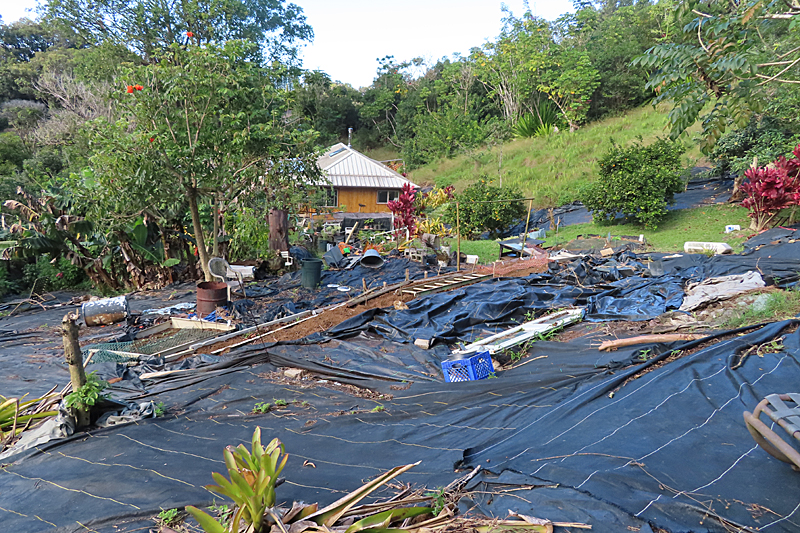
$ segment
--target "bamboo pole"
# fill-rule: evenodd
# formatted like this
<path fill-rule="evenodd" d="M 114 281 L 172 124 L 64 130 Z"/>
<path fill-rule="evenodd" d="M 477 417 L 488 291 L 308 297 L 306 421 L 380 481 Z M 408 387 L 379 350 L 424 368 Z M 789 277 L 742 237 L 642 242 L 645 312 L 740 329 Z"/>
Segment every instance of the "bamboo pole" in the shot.
<path fill-rule="evenodd" d="M 524 258 L 524 252 L 527 239 L 530 219 L 530 215 L 532 208 L 532 200 L 529 201 L 528 211 L 525 228 L 525 230 L 521 239 L 521 247 L 520 258 Z"/>
<path fill-rule="evenodd" d="M 62 320 L 62 336 L 66 362 L 69 368 L 72 390 L 76 391 L 86 384 L 86 378 L 82 358 L 82 354 L 78 339 L 78 327 L 76 323 L 77 315 L 69 312 Z M 88 410 L 82 409 L 73 409 L 76 417 L 77 427 L 81 427 L 88 426 L 90 422 L 90 415 Z"/>
<path fill-rule="evenodd" d="M 457 233 L 457 272 L 460 272 L 460 246 L 461 242 L 460 225 L 460 216 L 459 203 L 460 202 L 456 201 L 456 211 Z"/>

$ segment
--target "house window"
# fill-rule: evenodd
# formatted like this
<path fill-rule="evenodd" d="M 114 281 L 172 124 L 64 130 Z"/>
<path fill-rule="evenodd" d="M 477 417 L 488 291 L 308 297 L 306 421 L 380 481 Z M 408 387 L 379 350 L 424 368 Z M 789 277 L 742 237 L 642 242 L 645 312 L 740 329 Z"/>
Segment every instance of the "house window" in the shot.
<path fill-rule="evenodd" d="M 390 201 L 396 201 L 399 197 L 401 191 L 395 190 L 379 190 L 377 193 L 377 204 L 386 204 Z"/>
<path fill-rule="evenodd" d="M 338 191 L 333 188 L 324 188 L 322 191 L 322 196 L 318 205 L 320 207 L 338 207 Z"/>

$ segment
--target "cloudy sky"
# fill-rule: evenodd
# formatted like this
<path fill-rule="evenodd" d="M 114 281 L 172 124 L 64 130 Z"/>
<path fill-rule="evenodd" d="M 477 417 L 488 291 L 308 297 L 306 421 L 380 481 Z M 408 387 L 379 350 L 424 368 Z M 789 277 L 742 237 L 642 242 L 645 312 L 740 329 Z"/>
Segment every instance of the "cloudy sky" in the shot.
<path fill-rule="evenodd" d="M 373 79 L 378 65 L 377 59 L 391 54 L 399 61 L 420 57 L 431 61 L 457 53 L 466 54 L 470 49 L 496 37 L 500 30 L 503 14 L 500 5 L 505 4 L 517 16 L 525 11 L 524 0 L 403 0 L 344 0 L 337 2 L 330 0 L 294 0 L 302 7 L 315 33 L 314 43 L 303 47 L 302 54 L 304 68 L 324 70 L 335 80 L 345 82 L 357 87 L 369 85 Z M 36 5 L 36 0 L 5 0 L 0 3 L 0 15 L 6 24 L 24 17 L 36 17 L 32 10 Z M 551 20 L 572 9 L 572 2 L 567 0 L 529 2 L 530 9 L 538 16 Z"/>

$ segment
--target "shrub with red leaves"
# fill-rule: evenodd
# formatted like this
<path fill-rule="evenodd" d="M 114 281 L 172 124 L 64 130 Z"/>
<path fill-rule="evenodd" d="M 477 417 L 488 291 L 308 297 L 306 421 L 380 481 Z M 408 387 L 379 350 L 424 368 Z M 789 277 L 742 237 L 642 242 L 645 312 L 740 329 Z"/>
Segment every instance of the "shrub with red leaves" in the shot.
<path fill-rule="evenodd" d="M 126 92 L 129 94 L 133 93 L 134 91 L 134 86 L 132 85 L 128 85 L 126 88 Z"/>
<path fill-rule="evenodd" d="M 415 206 L 416 192 L 410 184 L 407 183 L 402 186 L 402 191 L 398 199 L 387 203 L 387 207 L 395 215 L 394 222 L 395 229 L 407 228 L 412 237 L 416 234 L 416 213 L 417 207 Z"/>
<path fill-rule="evenodd" d="M 753 219 L 754 230 L 760 231 L 771 225 L 776 215 L 783 209 L 794 206 L 800 205 L 800 144 L 793 152 L 794 157 L 790 159 L 781 157 L 773 163 L 772 167 L 759 167 L 748 169 L 745 174 L 749 181 L 741 185 L 741 190 L 746 196 L 741 205 L 750 210 L 749 216 Z"/>

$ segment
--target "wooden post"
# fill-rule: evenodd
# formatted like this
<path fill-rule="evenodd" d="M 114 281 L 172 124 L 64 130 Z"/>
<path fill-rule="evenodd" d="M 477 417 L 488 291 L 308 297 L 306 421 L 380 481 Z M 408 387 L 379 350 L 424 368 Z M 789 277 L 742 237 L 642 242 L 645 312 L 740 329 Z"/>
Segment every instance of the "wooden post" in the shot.
<path fill-rule="evenodd" d="M 78 339 L 78 327 L 76 323 L 77 315 L 69 312 L 62 320 L 62 336 L 66 362 L 69 368 L 72 390 L 76 391 L 86 384 L 86 378 L 82 358 L 82 354 Z M 88 411 L 83 409 L 74 409 L 78 427 L 88 426 L 90 422 L 90 415 Z"/>
<path fill-rule="evenodd" d="M 532 200 L 529 201 L 527 220 L 526 221 L 525 230 L 522 237 L 521 242 L 521 251 L 520 258 L 524 258 L 524 252 L 527 239 L 530 219 L 530 213 L 532 209 Z"/>
<path fill-rule="evenodd" d="M 460 218 L 459 203 L 457 200 L 456 204 L 457 240 L 457 272 L 460 272 L 460 245 L 461 241 L 460 228 Z"/>
<path fill-rule="evenodd" d="M 409 281 L 410 277 L 409 269 L 406 269 L 405 272 L 405 281 Z"/>

